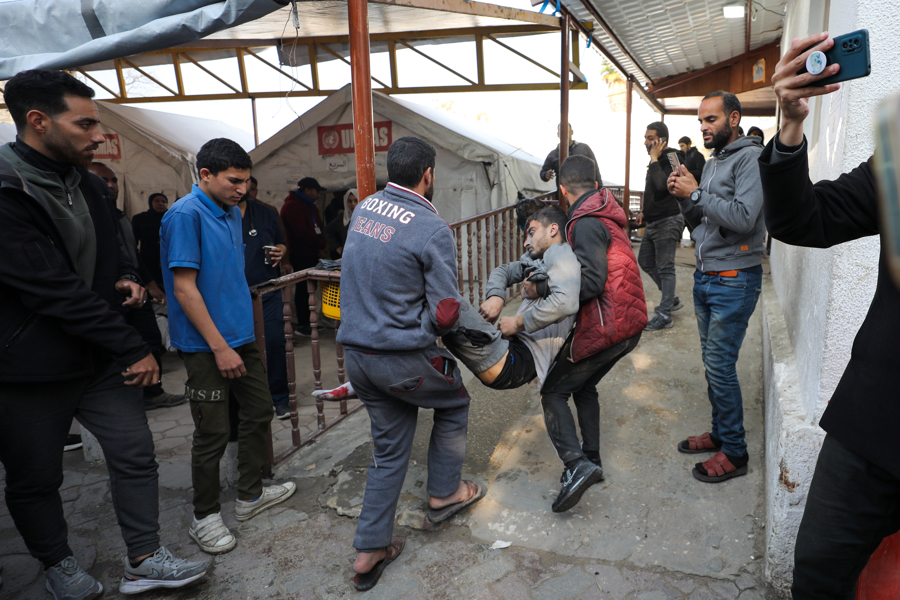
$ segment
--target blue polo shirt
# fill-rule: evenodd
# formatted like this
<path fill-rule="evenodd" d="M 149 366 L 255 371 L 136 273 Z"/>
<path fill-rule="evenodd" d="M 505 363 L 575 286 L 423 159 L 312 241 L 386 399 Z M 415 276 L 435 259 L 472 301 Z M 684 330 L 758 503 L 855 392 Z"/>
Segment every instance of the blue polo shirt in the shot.
<path fill-rule="evenodd" d="M 175 297 L 173 267 L 186 267 L 198 270 L 197 286 L 215 326 L 232 349 L 255 340 L 251 299 L 244 271 L 244 249 L 240 209 L 235 206 L 224 211 L 195 184 L 190 193 L 177 201 L 163 216 L 160 234 L 161 262 L 166 289 L 170 290 L 168 307 L 169 329 L 172 346 L 185 352 L 211 352 L 210 348 L 199 332 L 189 321 Z"/>

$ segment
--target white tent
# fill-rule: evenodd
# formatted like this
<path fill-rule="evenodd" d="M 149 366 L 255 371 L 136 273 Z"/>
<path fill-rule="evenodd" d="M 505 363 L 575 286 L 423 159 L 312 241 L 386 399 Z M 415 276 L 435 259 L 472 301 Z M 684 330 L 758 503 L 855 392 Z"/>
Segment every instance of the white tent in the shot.
<path fill-rule="evenodd" d="M 0 123 L 0 145 L 12 142 L 15 140 L 16 133 L 16 129 L 14 124 L 8 123 Z"/>
<path fill-rule="evenodd" d="M 204 143 L 212 139 L 222 137 L 232 139 L 247 150 L 253 149 L 253 138 L 251 134 L 223 122 L 113 104 L 99 101 L 97 105 L 100 113 L 101 129 L 107 139 L 105 144 L 95 153 L 95 160 L 106 164 L 116 172 L 120 186 L 119 204 L 128 216 L 147 210 L 149 194 L 160 192 L 165 194 L 171 204 L 190 190 L 190 186 L 196 181 L 196 154 Z"/>
<path fill-rule="evenodd" d="M 542 161 L 469 125 L 464 124 L 443 112 L 375 92 L 373 97 L 376 149 L 375 162 L 378 187 L 387 184 L 386 153 L 391 141 L 409 135 L 420 137 L 434 146 L 437 152 L 434 203 L 443 218 L 450 222 L 514 203 L 519 190 L 530 196 L 555 189 L 554 184 L 540 181 L 539 172 Z M 295 188 L 299 178 L 311 176 L 330 191 L 356 187 L 355 156 L 353 152 L 352 103 L 350 86 L 347 85 L 295 120 L 250 153 L 254 164 L 253 173 L 259 181 L 260 199 L 280 207 L 289 190 Z"/>

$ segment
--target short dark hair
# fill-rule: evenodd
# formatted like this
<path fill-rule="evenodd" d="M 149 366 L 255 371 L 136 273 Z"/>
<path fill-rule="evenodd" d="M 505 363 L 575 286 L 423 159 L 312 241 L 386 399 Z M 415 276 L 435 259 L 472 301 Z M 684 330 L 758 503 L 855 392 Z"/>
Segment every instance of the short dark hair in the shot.
<path fill-rule="evenodd" d="M 735 94 L 719 90 L 706 95 L 702 100 L 718 97 L 722 98 L 724 112 L 727 118 L 732 112 L 736 111 L 739 113 L 739 117 L 742 116 L 742 109 L 740 101 Z"/>
<path fill-rule="evenodd" d="M 258 182 L 256 178 L 254 176 L 250 176 L 249 180 L 253 183 L 253 184 L 258 186 Z"/>
<path fill-rule="evenodd" d="M 689 136 L 684 136 L 678 140 L 679 145 L 680 144 L 684 143 L 685 144 L 691 145 L 693 143 L 692 142 Z"/>
<path fill-rule="evenodd" d="M 583 192 L 594 188 L 596 163 L 588 157 L 580 155 L 574 155 L 568 157 L 559 168 L 558 181 L 560 185 L 565 187 L 573 192 Z"/>
<path fill-rule="evenodd" d="M 211 174 L 216 175 L 220 172 L 233 168 L 244 170 L 252 169 L 252 161 L 247 153 L 238 143 L 226 138 L 216 138 L 204 143 L 197 155 L 197 168 L 198 174 L 203 169 L 207 169 Z"/>
<path fill-rule="evenodd" d="M 394 141 L 389 148 L 387 155 L 387 168 L 389 181 L 401 186 L 409 188 L 417 186 L 428 168 L 434 169 L 435 165 L 436 151 L 433 147 L 423 140 L 412 136 L 405 136 Z"/>
<path fill-rule="evenodd" d="M 551 224 L 556 223 L 564 241 L 566 240 L 566 225 L 568 221 L 566 213 L 562 209 L 557 206 L 550 206 L 535 213 L 527 218 L 525 225 L 526 230 L 531 221 L 538 221 L 545 227 L 549 227 Z"/>
<path fill-rule="evenodd" d="M 656 131 L 656 135 L 661 138 L 666 138 L 667 142 L 669 137 L 669 131 L 667 126 L 662 122 L 658 121 L 649 124 L 646 129 Z"/>
<path fill-rule="evenodd" d="M 95 94 L 94 90 L 65 71 L 34 69 L 20 72 L 14 76 L 7 82 L 3 93 L 4 101 L 8 108 L 19 133 L 23 132 L 27 126 L 26 115 L 33 110 L 38 110 L 48 115 L 51 119 L 69 110 L 65 96 L 70 95 L 93 98 Z"/>

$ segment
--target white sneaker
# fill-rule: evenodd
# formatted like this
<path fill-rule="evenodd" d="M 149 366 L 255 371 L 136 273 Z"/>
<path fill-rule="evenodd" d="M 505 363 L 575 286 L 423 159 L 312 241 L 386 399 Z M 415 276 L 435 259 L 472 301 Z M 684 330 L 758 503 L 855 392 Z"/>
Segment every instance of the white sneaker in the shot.
<path fill-rule="evenodd" d="M 254 501 L 246 501 L 236 500 L 235 505 L 235 516 L 238 521 L 245 521 L 255 516 L 264 510 L 279 503 L 283 502 L 293 495 L 296 490 L 296 484 L 290 481 L 279 485 L 264 487 L 262 495 Z"/>
<path fill-rule="evenodd" d="M 189 531 L 190 536 L 201 548 L 205 552 L 212 554 L 221 554 L 232 550 L 236 545 L 236 540 L 224 523 L 220 513 L 214 513 L 201 520 L 193 519 Z"/>

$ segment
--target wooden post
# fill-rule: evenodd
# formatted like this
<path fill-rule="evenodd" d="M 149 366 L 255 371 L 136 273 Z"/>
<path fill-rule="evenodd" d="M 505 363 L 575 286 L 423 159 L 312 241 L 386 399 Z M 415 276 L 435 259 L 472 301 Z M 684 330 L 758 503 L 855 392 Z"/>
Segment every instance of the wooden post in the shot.
<path fill-rule="evenodd" d="M 360 200 L 376 192 L 376 180 L 374 158 L 374 139 L 370 60 L 370 47 L 367 4 L 367 0 L 348 0 L 349 34 L 350 39 L 352 95 L 357 182 Z"/>
<path fill-rule="evenodd" d="M 252 116 L 253 122 L 254 144 L 255 148 L 259 146 L 259 142 L 258 125 L 256 105 L 256 97 L 250 97 L 251 102 Z"/>
<path fill-rule="evenodd" d="M 569 75 L 570 71 L 569 56 L 569 44 L 570 16 L 568 11 L 564 11 L 561 20 L 561 59 L 560 82 L 560 112 L 559 137 L 560 141 L 559 152 L 559 162 L 560 168 L 568 155 L 569 141 Z M 559 207 L 567 211 L 567 204 L 564 198 L 559 193 Z"/>
<path fill-rule="evenodd" d="M 630 77 L 626 83 L 626 114 L 625 151 L 625 178 L 623 200 L 625 206 L 630 206 L 630 158 L 632 103 L 632 89 L 633 84 Z"/>

